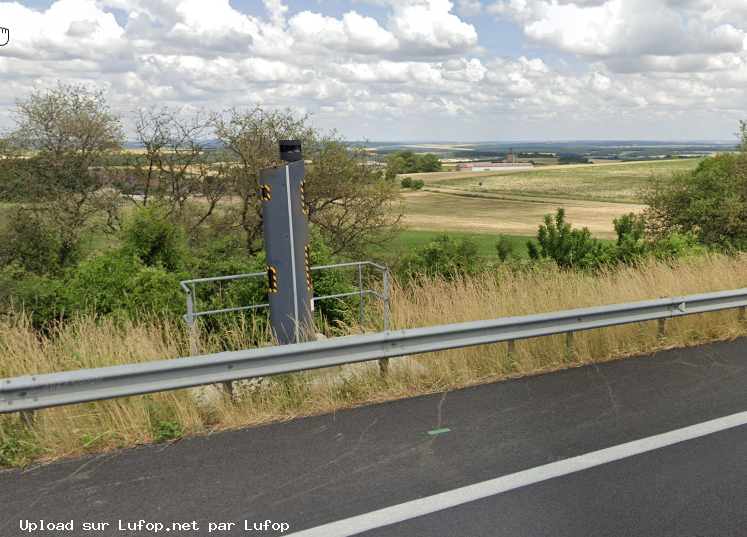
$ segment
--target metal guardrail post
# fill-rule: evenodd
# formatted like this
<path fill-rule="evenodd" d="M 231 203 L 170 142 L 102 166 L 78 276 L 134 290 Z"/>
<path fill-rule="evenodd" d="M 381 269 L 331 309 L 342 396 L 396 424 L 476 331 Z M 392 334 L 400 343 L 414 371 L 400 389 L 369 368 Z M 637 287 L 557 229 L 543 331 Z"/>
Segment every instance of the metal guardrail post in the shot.
<path fill-rule="evenodd" d="M 383 284 L 384 306 L 384 331 L 389 331 L 389 313 L 390 305 L 389 296 L 388 275 L 388 271 L 385 267 L 383 270 Z"/>
<path fill-rule="evenodd" d="M 193 308 L 191 298 L 191 293 L 190 289 L 182 284 L 186 291 L 187 311 L 187 315 L 184 317 L 188 325 L 190 344 L 190 355 L 195 357 L 196 353 L 196 344 L 194 330 L 194 323 Z"/>
<path fill-rule="evenodd" d="M 385 267 L 383 270 L 383 285 L 384 307 L 384 331 L 389 332 L 389 300 L 388 277 L 388 272 Z M 379 368 L 381 377 L 385 378 L 388 374 L 389 366 L 389 362 L 387 358 L 379 360 Z"/>
<path fill-rule="evenodd" d="M 573 332 L 566 332 L 566 361 L 571 362 L 573 359 Z"/>
<path fill-rule="evenodd" d="M 509 369 L 513 370 L 515 363 L 514 357 L 515 353 L 515 340 L 508 340 L 507 343 L 507 357 Z"/>
<path fill-rule="evenodd" d="M 365 329 L 364 325 L 365 321 L 364 312 L 364 305 L 363 286 L 362 265 L 358 265 L 359 279 L 360 306 L 360 315 L 361 333 L 363 334 L 365 333 Z"/>
<path fill-rule="evenodd" d="M 664 336 L 665 332 L 665 323 L 666 319 L 662 318 L 661 318 L 659 319 L 658 320 L 658 335 L 660 338 Z"/>

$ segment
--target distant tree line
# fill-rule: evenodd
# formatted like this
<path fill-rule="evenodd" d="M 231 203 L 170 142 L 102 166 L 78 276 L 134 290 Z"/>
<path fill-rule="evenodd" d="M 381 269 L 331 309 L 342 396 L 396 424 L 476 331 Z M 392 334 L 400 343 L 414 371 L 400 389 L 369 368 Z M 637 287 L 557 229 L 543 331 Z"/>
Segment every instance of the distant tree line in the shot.
<path fill-rule="evenodd" d="M 435 154 L 430 153 L 423 155 L 414 153 L 413 151 L 399 151 L 386 156 L 386 162 L 387 166 L 386 171 L 386 177 L 392 181 L 398 174 L 407 173 L 414 173 L 437 172 L 442 170 L 442 163 Z"/>
<path fill-rule="evenodd" d="M 590 164 L 591 162 L 589 158 L 578 155 L 567 155 L 558 157 L 558 164 Z"/>

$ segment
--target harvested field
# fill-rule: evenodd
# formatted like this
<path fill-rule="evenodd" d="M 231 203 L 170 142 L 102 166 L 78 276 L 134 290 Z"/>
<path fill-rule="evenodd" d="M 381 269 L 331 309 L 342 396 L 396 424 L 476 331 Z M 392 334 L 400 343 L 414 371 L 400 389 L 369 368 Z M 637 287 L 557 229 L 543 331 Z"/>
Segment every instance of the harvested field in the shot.
<path fill-rule="evenodd" d="M 484 233 L 503 233 L 511 235 L 534 236 L 545 214 L 554 213 L 561 206 L 566 209 L 566 221 L 571 222 L 574 227 L 588 227 L 594 237 L 611 239 L 616 237 L 612 223 L 613 219 L 629 212 L 639 212 L 640 208 L 630 207 L 594 206 L 569 203 L 542 203 L 485 198 L 455 195 L 432 192 L 413 192 L 404 195 L 408 207 L 407 211 L 406 222 L 410 229 L 430 231 Z"/>

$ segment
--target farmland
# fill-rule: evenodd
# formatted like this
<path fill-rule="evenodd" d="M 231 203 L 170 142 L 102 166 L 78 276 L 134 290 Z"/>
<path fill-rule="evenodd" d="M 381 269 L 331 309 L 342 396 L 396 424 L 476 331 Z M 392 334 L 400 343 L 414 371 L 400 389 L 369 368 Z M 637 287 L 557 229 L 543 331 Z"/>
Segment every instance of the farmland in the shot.
<path fill-rule="evenodd" d="M 652 175 L 689 171 L 696 167 L 700 159 L 683 159 L 624 163 L 540 167 L 530 170 L 472 172 L 446 172 L 426 174 L 407 174 L 414 179 L 423 179 L 427 186 L 435 186 L 474 192 L 489 192 L 502 194 L 627 203 L 641 203 L 641 189 Z"/>
<path fill-rule="evenodd" d="M 554 213 L 560 205 L 566 209 L 567 220 L 577 227 L 588 227 L 594 237 L 610 239 L 615 237 L 612 220 L 628 212 L 641 210 L 624 206 L 598 206 L 567 203 L 543 203 L 464 196 L 425 191 L 404 194 L 407 205 L 406 222 L 409 229 L 436 232 L 493 234 L 502 233 L 510 235 L 535 236 L 545 214 Z"/>

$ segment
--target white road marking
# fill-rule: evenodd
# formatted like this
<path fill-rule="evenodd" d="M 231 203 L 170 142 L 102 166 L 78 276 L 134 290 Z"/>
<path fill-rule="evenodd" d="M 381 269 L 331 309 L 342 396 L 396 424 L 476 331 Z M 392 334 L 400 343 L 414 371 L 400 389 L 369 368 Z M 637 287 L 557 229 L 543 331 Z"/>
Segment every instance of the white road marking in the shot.
<path fill-rule="evenodd" d="M 570 474 L 686 441 L 747 424 L 747 411 L 680 429 L 563 460 L 450 491 L 411 501 L 291 534 L 294 537 L 344 537 L 354 535 L 377 528 L 401 522 L 459 505 L 558 477 Z"/>

